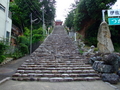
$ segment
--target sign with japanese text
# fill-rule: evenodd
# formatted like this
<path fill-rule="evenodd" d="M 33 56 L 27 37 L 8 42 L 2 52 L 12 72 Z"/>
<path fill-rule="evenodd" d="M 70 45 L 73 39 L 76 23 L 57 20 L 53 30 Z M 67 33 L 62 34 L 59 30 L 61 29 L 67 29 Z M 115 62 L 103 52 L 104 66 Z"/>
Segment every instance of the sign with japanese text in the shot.
<path fill-rule="evenodd" d="M 108 18 L 109 25 L 120 25 L 120 18 Z"/>
<path fill-rule="evenodd" d="M 111 10 L 113 9 L 109 10 L 106 11 L 108 11 L 108 15 L 109 17 L 114 16 L 120 16 L 120 9 L 116 10 Z"/>

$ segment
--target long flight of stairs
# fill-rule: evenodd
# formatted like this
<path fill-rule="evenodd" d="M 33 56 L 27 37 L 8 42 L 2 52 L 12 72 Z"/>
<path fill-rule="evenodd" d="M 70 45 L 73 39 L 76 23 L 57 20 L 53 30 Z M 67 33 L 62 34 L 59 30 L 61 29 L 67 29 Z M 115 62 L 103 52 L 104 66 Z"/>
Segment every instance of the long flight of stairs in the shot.
<path fill-rule="evenodd" d="M 43 44 L 40 45 L 38 49 L 36 49 L 24 63 L 20 66 L 16 72 L 12 77 L 12 80 L 25 81 L 49 81 L 53 82 L 64 81 L 79 81 L 96 80 L 100 80 L 100 78 L 98 74 L 94 71 L 90 65 L 86 64 L 87 61 L 85 57 L 79 54 L 79 51 L 77 47 L 69 37 L 67 34 L 67 33 L 62 26 L 56 26 L 52 34 L 47 37 Z"/>

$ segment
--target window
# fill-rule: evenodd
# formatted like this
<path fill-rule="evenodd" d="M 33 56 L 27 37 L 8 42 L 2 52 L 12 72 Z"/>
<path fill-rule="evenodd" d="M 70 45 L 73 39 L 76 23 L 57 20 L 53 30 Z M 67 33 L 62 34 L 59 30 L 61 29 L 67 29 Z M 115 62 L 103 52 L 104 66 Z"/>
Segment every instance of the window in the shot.
<path fill-rule="evenodd" d="M 10 31 L 9 33 L 7 30 L 6 35 L 6 42 L 9 42 Z"/>
<path fill-rule="evenodd" d="M 1 3 L 0 5 L 0 10 L 4 11 L 5 13 L 5 8 Z"/>

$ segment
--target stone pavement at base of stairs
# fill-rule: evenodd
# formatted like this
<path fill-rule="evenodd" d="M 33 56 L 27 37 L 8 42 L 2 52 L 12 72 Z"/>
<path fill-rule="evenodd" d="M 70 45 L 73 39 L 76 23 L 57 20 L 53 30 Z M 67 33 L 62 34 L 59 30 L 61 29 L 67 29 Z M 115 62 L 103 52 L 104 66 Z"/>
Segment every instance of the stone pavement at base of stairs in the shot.
<path fill-rule="evenodd" d="M 116 88 L 115 87 L 101 81 L 92 81 L 86 82 L 88 81 L 73 82 L 54 82 L 56 83 L 52 82 L 29 82 L 31 81 L 27 82 L 21 81 L 23 82 L 9 80 L 9 81 L 6 82 L 0 85 L 0 90 L 120 90 Z"/>

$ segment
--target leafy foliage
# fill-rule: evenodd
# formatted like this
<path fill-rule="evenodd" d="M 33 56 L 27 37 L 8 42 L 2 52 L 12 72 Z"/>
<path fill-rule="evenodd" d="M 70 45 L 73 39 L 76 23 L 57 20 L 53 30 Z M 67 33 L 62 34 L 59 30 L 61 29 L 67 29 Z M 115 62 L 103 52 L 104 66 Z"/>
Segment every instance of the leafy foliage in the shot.
<path fill-rule="evenodd" d="M 19 48 L 15 48 L 15 52 L 11 55 L 13 57 L 11 58 L 17 59 L 23 56 L 21 50 L 20 52 Z"/>
<path fill-rule="evenodd" d="M 89 24 L 89 23 L 86 22 L 92 21 L 93 23 L 91 23 L 92 24 L 96 22 L 100 20 L 101 20 L 102 17 L 101 12 L 103 9 L 107 9 L 111 7 L 110 6 L 114 4 L 116 1 L 117 0 L 111 0 L 113 1 L 109 0 L 103 0 L 105 1 L 101 0 L 80 0 L 80 1 L 76 9 L 75 17 L 74 22 L 75 27 L 77 31 L 82 30 L 86 25 L 87 27 L 87 24 Z M 88 25 L 88 26 L 86 29 L 88 29 L 88 28 L 90 25 Z"/>
<path fill-rule="evenodd" d="M 3 62 L 6 57 L 5 57 L 4 53 L 5 51 L 7 46 L 5 45 L 3 44 L 5 43 L 0 42 L 0 63 Z"/>
<path fill-rule="evenodd" d="M 68 16 L 65 21 L 65 25 L 70 28 L 68 29 L 70 29 L 74 26 L 73 22 L 74 18 L 74 10 L 73 10 L 69 12 Z"/>
<path fill-rule="evenodd" d="M 45 23 L 47 27 L 48 27 L 53 24 L 53 23 L 55 16 L 55 5 L 56 1 L 54 0 L 42 0 L 41 5 L 44 6 L 44 10 L 45 18 Z"/>
<path fill-rule="evenodd" d="M 92 45 L 97 46 L 97 39 L 98 29 L 100 21 L 98 21 L 98 22 L 91 25 L 86 32 L 85 39 L 85 43 L 90 46 Z"/>
<path fill-rule="evenodd" d="M 115 49 L 115 51 L 120 52 L 120 39 L 119 41 L 120 35 L 120 29 L 119 31 L 120 27 L 120 26 L 110 26 L 111 36 L 112 41 Z"/>
<path fill-rule="evenodd" d="M 35 22 L 36 26 L 35 24 L 34 28 L 40 28 L 38 27 L 42 26 L 43 16 L 42 14 L 43 8 L 44 5 L 45 22 L 47 26 L 50 25 L 54 24 L 53 23 L 53 22 L 55 15 L 55 0 L 43 0 L 40 2 L 37 1 L 39 0 L 15 0 L 15 1 L 10 3 L 10 11 L 12 11 L 13 15 L 12 13 L 13 17 L 12 15 L 13 23 L 17 26 L 19 26 L 23 31 L 24 29 L 24 27 L 28 27 L 29 29 L 30 25 L 30 16 L 32 12 L 32 16 L 33 20 L 37 18 L 39 19 Z"/>
<path fill-rule="evenodd" d="M 29 39 L 25 36 L 19 36 L 18 39 L 18 43 L 23 43 L 21 44 L 29 45 Z"/>
<path fill-rule="evenodd" d="M 28 52 L 28 46 L 22 43 L 20 43 L 20 47 L 19 48 L 22 54 L 23 55 L 28 54 L 29 50 Z"/>
<path fill-rule="evenodd" d="M 32 41 L 34 43 L 40 42 L 38 41 L 43 40 L 43 32 L 42 28 L 37 29 L 33 30 L 33 34 Z"/>
<path fill-rule="evenodd" d="M 75 30 L 79 32 L 79 33 L 83 35 L 84 33 L 85 43 L 89 45 L 93 45 L 97 46 L 97 35 L 99 26 L 102 20 L 102 12 L 100 12 L 104 9 L 108 9 L 111 8 L 112 4 L 113 6 L 114 4 L 117 0 L 81 0 L 75 5 L 73 5 L 75 9 L 74 10 L 74 14 L 69 13 L 67 18 L 66 21 L 67 22 L 66 25 L 70 27 L 69 25 L 73 26 Z M 115 48 L 119 46 L 120 40 L 115 38 L 120 38 L 120 34 L 119 30 L 120 26 L 110 26 L 111 34 L 113 43 L 115 47 Z M 74 17 L 74 21 L 73 18 L 70 17 Z M 72 13 L 72 10 L 71 11 Z"/>

